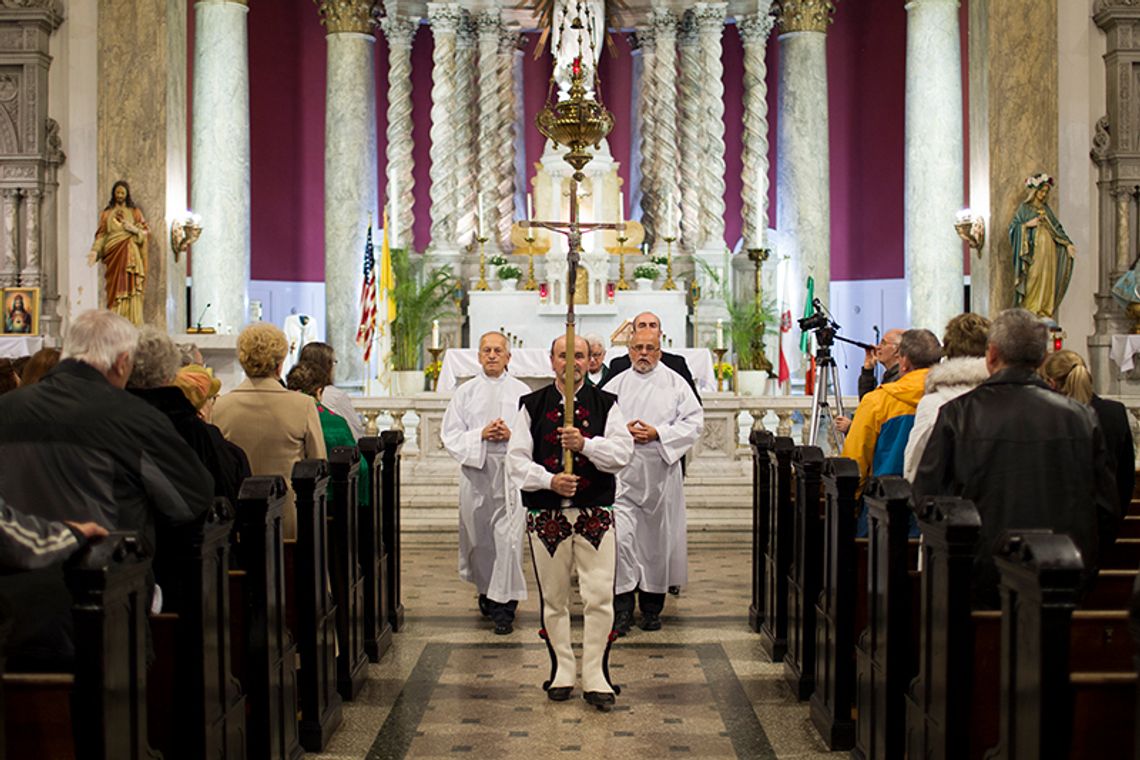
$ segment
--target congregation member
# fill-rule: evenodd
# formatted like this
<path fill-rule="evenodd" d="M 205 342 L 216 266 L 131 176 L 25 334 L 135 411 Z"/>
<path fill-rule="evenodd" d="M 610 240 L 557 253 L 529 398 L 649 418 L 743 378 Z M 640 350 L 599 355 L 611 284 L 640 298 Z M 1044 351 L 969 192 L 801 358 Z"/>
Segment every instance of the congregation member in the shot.
<path fill-rule="evenodd" d="M 21 378 L 14 360 L 9 358 L 0 358 L 0 395 L 5 394 L 18 388 L 21 386 Z"/>
<path fill-rule="evenodd" d="M 1038 372 L 1052 389 L 1092 408 L 1098 420 L 1105 440 L 1107 466 L 1114 474 L 1119 511 L 1110 519 L 1102 512 L 1100 547 L 1111 545 L 1119 529 L 1119 518 L 1128 512 L 1135 483 L 1135 454 L 1127 410 L 1120 402 L 1099 397 L 1093 391 L 1092 376 L 1082 357 L 1073 351 L 1061 350 L 1049 355 Z"/>
<path fill-rule="evenodd" d="M 302 349 L 299 358 L 299 362 L 311 364 L 320 369 L 323 374 L 321 379 L 322 383 L 321 405 L 330 412 L 344 419 L 350 430 L 353 440 L 352 444 L 337 444 L 341 445 L 354 445 L 364 434 L 364 427 L 348 393 L 334 385 L 335 366 L 338 362 L 332 345 L 322 342 L 307 343 Z"/>
<path fill-rule="evenodd" d="M 32 570 L 42 568 L 62 561 L 81 548 L 91 539 L 108 535 L 107 529 L 95 522 L 53 521 L 20 512 L 10 506 L 0 496 L 0 571 Z"/>
<path fill-rule="evenodd" d="M 583 383 L 588 365 L 588 344 L 578 337 L 569 348 L 565 337 L 558 337 L 551 346 L 551 362 L 556 382 L 520 398 L 520 408 L 509 427 L 511 432 L 507 453 L 508 474 L 523 492 L 527 529 L 541 601 L 542 624 L 552 662 L 550 679 L 542 685 L 553 702 L 569 700 L 577 679 L 577 665 L 571 642 L 569 609 L 571 578 L 576 571 L 583 604 L 582 681 L 584 699 L 604 712 L 613 708 L 616 691 L 609 677 L 608 661 L 613 623 L 613 600 L 616 547 L 612 512 L 616 494 L 616 474 L 632 460 L 634 444 L 615 396 Z M 564 396 L 568 392 L 574 396 L 574 426 L 564 426 Z M 564 388 L 566 362 L 573 362 L 574 389 Z M 564 457 L 569 455 L 573 463 L 573 474 L 563 472 Z"/>
<path fill-rule="evenodd" d="M 195 364 L 190 364 L 182 367 L 177 371 L 173 384 L 183 393 L 200 419 L 209 424 L 211 428 L 218 431 L 218 437 L 230 453 L 229 462 L 234 469 L 228 476 L 229 480 L 240 484 L 252 474 L 249 460 L 243 449 L 225 438 L 212 422 L 212 410 L 221 388 L 221 381 L 215 376 L 210 368 Z"/>
<path fill-rule="evenodd" d="M 700 436 L 703 426 L 703 409 L 681 376 L 661 364 L 660 334 L 655 330 L 643 329 L 634 333 L 628 347 L 633 370 L 617 376 L 606 388 L 616 396 L 635 444 L 632 462 L 619 472 L 614 514 L 618 548 L 615 587 L 615 631 L 624 636 L 632 626 L 636 594 L 641 614 L 640 629 L 647 631 L 659 630 L 667 589 L 687 583 L 687 535 L 681 461 Z"/>
<path fill-rule="evenodd" d="M 253 475 L 279 475 L 286 479 L 287 491 L 283 514 L 283 530 L 285 539 L 296 539 L 297 521 L 295 499 L 291 483 L 293 465 L 304 459 L 325 459 L 327 455 L 317 407 L 308 396 L 286 389 L 279 380 L 289 346 L 283 332 L 271 323 L 259 322 L 248 326 L 239 334 L 237 343 L 238 359 L 247 377 L 238 387 L 218 399 L 213 410 L 213 420 L 227 438 L 242 448 L 248 457 Z"/>
<path fill-rule="evenodd" d="M 202 419 L 181 388 L 175 384 L 181 358 L 178 348 L 166 333 L 150 326 L 141 327 L 133 368 L 127 382 L 127 390 L 166 416 L 180 435 L 213 477 L 215 495 L 229 499 L 232 504 L 236 504 L 241 483 L 248 474 L 248 465 L 234 453 L 218 428 Z"/>
<path fill-rule="evenodd" d="M 20 374 L 21 386 L 34 384 L 38 381 L 59 363 L 61 351 L 57 348 L 42 348 L 30 357 L 28 361 L 23 367 Z"/>
<path fill-rule="evenodd" d="M 690 370 L 684 357 L 668 352 L 662 351 L 661 363 L 681 376 L 687 383 L 700 403 L 700 396 Z M 635 316 L 633 323 L 633 332 L 647 329 L 655 331 L 660 339 L 662 333 L 660 317 L 651 312 L 643 312 Z M 618 356 L 611 362 L 607 376 L 598 386 L 602 388 L 619 374 L 630 369 L 633 364 L 628 356 Z"/>
<path fill-rule="evenodd" d="M 943 361 L 932 366 L 926 378 L 924 393 L 918 404 L 913 426 L 906 444 L 903 477 L 912 483 L 932 428 L 942 405 L 979 385 L 989 376 L 984 356 L 991 321 L 980 315 L 968 312 L 954 317 L 947 323 L 943 338 Z"/>
<path fill-rule="evenodd" d="M 1001 607 L 998 591 L 999 574 L 992 558 L 995 547 L 1005 530 L 1049 529 L 1070 535 L 1084 558 L 1086 578 L 1092 578 L 1096 571 L 1100 512 L 1114 517 L 1118 510 L 1113 474 L 1107 467 L 1104 438 L 1093 409 L 1051 390 L 1036 372 L 1046 356 L 1047 325 L 1025 309 L 1007 309 L 994 318 L 987 341 L 986 362 L 990 375 L 981 385 L 942 406 L 920 462 L 913 488 L 916 501 L 930 495 L 948 495 L 973 500 L 983 522 L 974 560 L 973 594 L 975 607 L 994 609 Z"/>
<path fill-rule="evenodd" d="M 589 358 L 587 376 L 587 382 L 596 386 L 601 385 L 606 379 L 609 373 L 609 368 L 604 362 L 606 351 L 605 344 L 601 336 L 593 334 L 583 336 L 589 346 Z"/>
<path fill-rule="evenodd" d="M 508 482 L 505 471 L 505 458 L 512 431 L 508 424 L 517 414 L 520 398 L 531 392 L 526 384 L 507 373 L 511 354 L 508 339 L 500 332 L 488 332 L 479 339 L 478 355 L 481 371 L 455 391 L 442 419 L 441 440 L 446 450 L 460 464 L 459 507 L 459 545 L 458 568 L 460 578 L 476 587 L 481 613 L 493 621 L 495 635 L 511 634 L 518 601 L 528 597 L 521 565 L 525 517 L 517 489 Z"/>
<path fill-rule="evenodd" d="M 901 340 L 904 330 L 896 328 L 886 331 L 881 340 L 874 350 L 866 349 L 863 365 L 857 382 L 858 394 L 860 400 L 877 387 L 898 380 L 901 376 L 899 349 Z M 876 365 L 880 365 L 884 368 L 881 379 L 876 377 Z"/>

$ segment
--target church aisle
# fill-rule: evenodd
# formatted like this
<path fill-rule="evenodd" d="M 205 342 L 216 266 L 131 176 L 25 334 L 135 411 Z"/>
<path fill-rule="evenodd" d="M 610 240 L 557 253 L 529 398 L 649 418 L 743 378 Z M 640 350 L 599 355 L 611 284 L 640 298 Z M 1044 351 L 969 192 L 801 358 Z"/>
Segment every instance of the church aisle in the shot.
<path fill-rule="evenodd" d="M 583 702 L 579 686 L 568 703 L 549 702 L 539 686 L 550 670 L 545 645 L 537 636 L 540 620 L 529 555 L 525 559 L 531 598 L 521 603 L 512 635 L 494 636 L 491 621 L 480 618 L 472 587 L 457 580 L 455 546 L 440 543 L 430 546 L 405 545 L 403 574 L 406 626 L 380 664 L 370 666 L 369 679 L 357 701 L 344 705 L 344 721 L 325 754 L 305 756 L 322 760 L 488 756 L 536 759 L 553 756 L 616 757 L 786 758 L 800 760 L 846 756 L 828 752 L 810 724 L 807 703 L 797 703 L 782 678 L 782 666 L 769 663 L 759 648 L 759 637 L 747 629 L 750 549 L 700 544 L 690 547 L 690 584 L 679 597 L 668 596 L 661 631 L 649 633 L 636 628 L 613 645 L 610 671 L 622 690 L 613 713 L 603 714 Z M 574 632 L 581 637 L 581 604 L 575 606 Z"/>

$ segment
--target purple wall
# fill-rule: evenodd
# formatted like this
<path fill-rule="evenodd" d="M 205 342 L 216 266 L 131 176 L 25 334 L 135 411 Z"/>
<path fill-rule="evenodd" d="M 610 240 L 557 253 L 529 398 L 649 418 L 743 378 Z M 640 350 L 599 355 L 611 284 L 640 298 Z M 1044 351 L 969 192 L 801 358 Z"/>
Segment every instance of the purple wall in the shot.
<path fill-rule="evenodd" d="M 840 7 L 828 36 L 829 98 L 830 105 L 832 278 L 838 280 L 903 276 L 903 160 L 905 36 L 906 14 L 896 0 L 864 0 L 858 12 Z M 303 2 L 261 4 L 249 14 L 251 101 L 252 278 L 317 282 L 324 279 L 323 228 L 323 159 L 326 50 L 324 32 L 311 5 Z M 421 251 L 429 244 L 430 130 L 432 38 L 426 24 L 417 31 L 412 50 L 416 248 Z M 735 245 L 740 235 L 743 47 L 735 26 L 726 26 L 724 37 L 726 176 L 726 245 Z M 614 35 L 618 57 L 602 54 L 602 97 L 617 121 L 609 142 L 627 189 L 630 171 L 632 63 L 625 36 Z M 544 143 L 533 118 L 545 103 L 551 67 L 549 50 L 537 61 L 532 57 L 538 34 L 530 34 L 523 57 L 528 187 Z M 387 63 L 387 46 L 381 34 L 376 45 L 379 192 L 384 200 Z M 778 43 L 773 35 L 768 48 L 770 163 L 770 214 L 774 223 Z"/>

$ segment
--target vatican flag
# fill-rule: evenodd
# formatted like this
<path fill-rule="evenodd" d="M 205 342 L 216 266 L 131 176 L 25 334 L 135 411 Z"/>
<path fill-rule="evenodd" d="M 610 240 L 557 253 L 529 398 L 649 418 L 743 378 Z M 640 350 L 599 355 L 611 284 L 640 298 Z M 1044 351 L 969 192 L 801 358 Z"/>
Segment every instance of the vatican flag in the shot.
<path fill-rule="evenodd" d="M 390 393 L 392 340 L 392 324 L 396 317 L 396 302 L 392 291 L 395 285 L 390 244 L 389 215 L 386 207 L 383 216 L 383 226 L 381 252 L 377 281 L 377 295 L 378 307 L 377 312 L 378 368 L 376 376 L 382 387 Z"/>

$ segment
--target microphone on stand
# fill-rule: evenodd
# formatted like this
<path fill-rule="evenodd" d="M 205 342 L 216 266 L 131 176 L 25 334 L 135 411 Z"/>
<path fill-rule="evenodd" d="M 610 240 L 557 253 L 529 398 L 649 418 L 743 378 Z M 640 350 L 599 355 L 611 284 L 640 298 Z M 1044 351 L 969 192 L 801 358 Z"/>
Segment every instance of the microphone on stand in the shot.
<path fill-rule="evenodd" d="M 212 304 L 208 302 L 203 309 L 196 321 L 194 332 L 201 334 L 202 332 L 202 320 L 205 314 L 211 306 Z"/>

